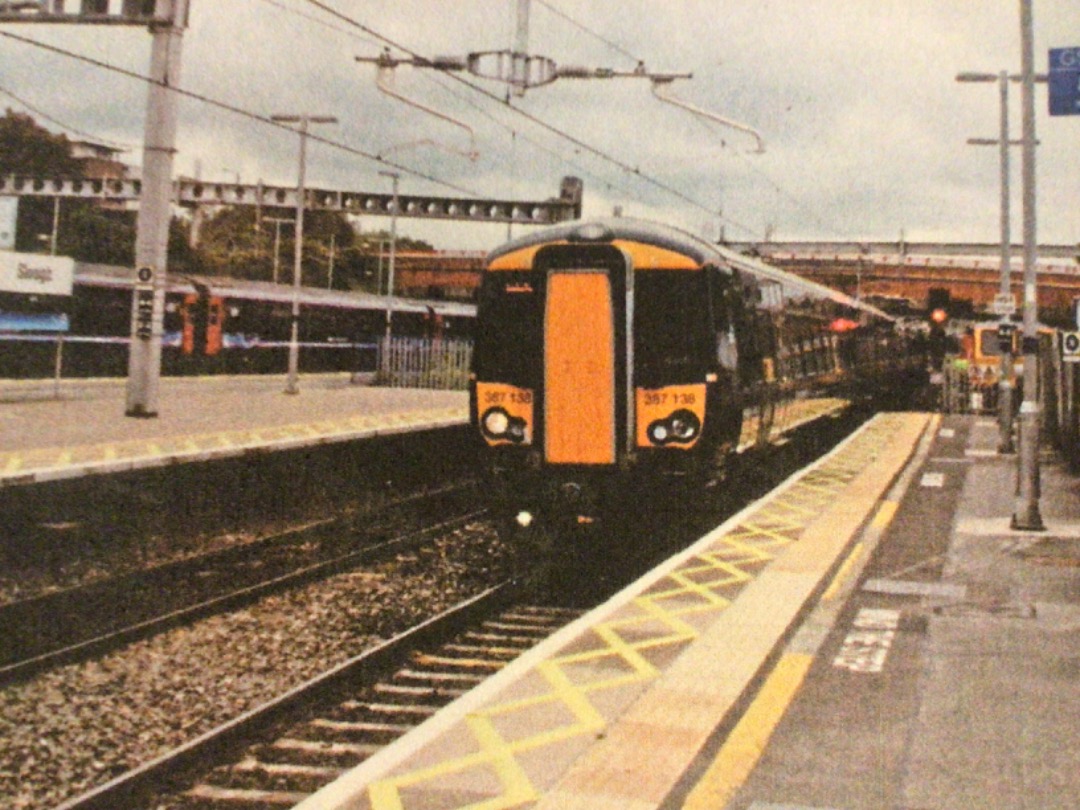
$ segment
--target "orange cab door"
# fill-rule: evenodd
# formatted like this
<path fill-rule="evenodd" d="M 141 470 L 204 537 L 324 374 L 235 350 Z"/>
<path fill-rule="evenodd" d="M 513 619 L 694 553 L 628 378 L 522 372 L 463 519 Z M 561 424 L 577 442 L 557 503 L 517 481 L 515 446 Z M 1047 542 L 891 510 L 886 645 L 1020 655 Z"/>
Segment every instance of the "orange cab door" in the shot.
<path fill-rule="evenodd" d="M 544 326 L 544 449 L 547 462 L 555 464 L 612 464 L 616 458 L 616 378 L 614 312 L 611 280 L 606 272 L 552 270 L 548 276 Z"/>

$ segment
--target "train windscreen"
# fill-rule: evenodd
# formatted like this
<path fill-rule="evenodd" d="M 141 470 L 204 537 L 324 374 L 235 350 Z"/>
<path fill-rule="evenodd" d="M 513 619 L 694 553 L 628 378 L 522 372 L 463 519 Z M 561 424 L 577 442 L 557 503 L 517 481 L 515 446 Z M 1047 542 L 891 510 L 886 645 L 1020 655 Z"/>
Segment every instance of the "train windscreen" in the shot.
<path fill-rule="evenodd" d="M 704 273 L 696 272 L 655 270 L 638 272 L 635 276 L 634 305 L 634 367 L 635 385 L 647 387 L 657 387 L 703 376 L 709 363 L 708 305 Z"/>
<path fill-rule="evenodd" d="M 533 273 L 501 272 L 484 276 L 480 292 L 474 351 L 474 370 L 480 380 L 497 380 L 522 385 L 534 386 L 541 354 L 542 321 L 541 294 Z"/>

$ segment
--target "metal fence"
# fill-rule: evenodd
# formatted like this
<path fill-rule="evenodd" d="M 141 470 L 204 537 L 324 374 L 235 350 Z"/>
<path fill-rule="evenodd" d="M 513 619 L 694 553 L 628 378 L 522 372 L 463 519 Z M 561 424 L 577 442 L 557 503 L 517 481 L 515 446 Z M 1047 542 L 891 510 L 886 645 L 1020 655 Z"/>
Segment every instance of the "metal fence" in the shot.
<path fill-rule="evenodd" d="M 468 386 L 468 377 L 472 351 L 472 341 L 463 339 L 423 339 L 404 337 L 379 340 L 379 360 L 375 383 L 383 386 L 453 390 L 465 390 Z"/>
<path fill-rule="evenodd" d="M 996 376 L 988 374 L 985 378 L 978 374 L 972 374 L 967 361 L 950 356 L 945 359 L 942 369 L 939 400 L 940 410 L 945 413 L 962 413 L 991 414 L 997 412 L 999 392 L 999 384 Z"/>
<path fill-rule="evenodd" d="M 1040 343 L 1036 397 L 1039 403 L 1041 441 L 1059 450 L 1071 473 L 1080 473 L 1080 363 L 1066 361 L 1061 350 L 1061 333 L 1054 338 Z M 998 412 L 999 390 L 996 375 L 973 373 L 965 359 L 946 357 L 941 373 L 936 377 L 939 409 L 945 413 L 994 415 Z M 1013 392 L 1014 419 L 1023 399 L 1023 377 L 1018 375 Z"/>

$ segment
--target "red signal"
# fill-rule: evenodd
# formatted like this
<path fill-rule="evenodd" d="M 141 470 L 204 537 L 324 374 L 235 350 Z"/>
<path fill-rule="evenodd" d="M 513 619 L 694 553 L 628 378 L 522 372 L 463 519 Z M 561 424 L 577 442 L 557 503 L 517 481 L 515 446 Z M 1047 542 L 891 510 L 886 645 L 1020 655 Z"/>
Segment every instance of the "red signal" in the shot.
<path fill-rule="evenodd" d="M 948 316 L 947 311 L 941 308 L 936 308 L 931 313 L 930 319 L 937 324 L 942 324 L 947 320 Z"/>

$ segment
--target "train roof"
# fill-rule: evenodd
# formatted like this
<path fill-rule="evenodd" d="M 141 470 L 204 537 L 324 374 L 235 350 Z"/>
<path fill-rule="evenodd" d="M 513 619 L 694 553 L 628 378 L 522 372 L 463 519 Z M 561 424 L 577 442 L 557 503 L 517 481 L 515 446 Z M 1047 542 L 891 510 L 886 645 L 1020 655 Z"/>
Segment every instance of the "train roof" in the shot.
<path fill-rule="evenodd" d="M 241 299 L 287 303 L 292 303 L 293 286 L 263 281 L 244 280 L 228 277 L 167 274 L 165 280 L 166 291 L 181 294 L 194 292 L 198 285 L 204 285 L 215 294 L 231 299 Z M 335 307 L 347 309 L 382 310 L 386 309 L 386 297 L 364 292 L 333 290 L 301 286 L 299 296 L 300 305 Z M 122 266 L 76 263 L 74 284 L 83 286 L 131 289 L 134 285 L 134 269 Z M 426 312 L 430 309 L 438 314 L 455 317 L 475 317 L 475 305 L 455 302 L 394 297 L 394 309 L 399 312 Z"/>
<path fill-rule="evenodd" d="M 610 217 L 566 222 L 524 235 L 493 250 L 488 257 L 488 262 L 519 250 L 550 242 L 570 241 L 591 242 L 621 240 L 634 241 L 674 251 L 690 258 L 700 265 L 713 264 L 723 268 L 735 269 L 758 280 L 764 287 L 779 285 L 783 302 L 809 299 L 825 300 L 887 320 L 895 320 L 890 315 L 841 292 L 770 265 L 760 259 L 740 253 L 723 245 L 715 245 L 681 229 L 647 220 L 624 217 Z M 770 295 L 763 296 L 768 304 Z"/>

